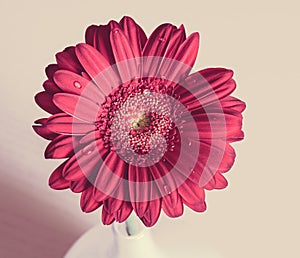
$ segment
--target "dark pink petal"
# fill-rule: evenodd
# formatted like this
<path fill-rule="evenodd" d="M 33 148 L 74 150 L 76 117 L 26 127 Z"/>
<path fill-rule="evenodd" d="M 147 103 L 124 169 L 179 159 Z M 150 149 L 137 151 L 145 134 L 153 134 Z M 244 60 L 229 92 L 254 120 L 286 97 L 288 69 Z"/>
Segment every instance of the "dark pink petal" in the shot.
<path fill-rule="evenodd" d="M 47 80 L 43 83 L 43 86 L 45 90 L 46 91 L 51 94 L 55 94 L 56 93 L 61 92 L 61 90 L 53 81 Z"/>
<path fill-rule="evenodd" d="M 141 219 L 145 226 L 150 227 L 151 227 L 157 222 L 160 215 L 161 209 L 161 199 L 156 199 L 158 200 L 153 200 L 149 202 L 149 205 L 147 210 L 143 217 Z"/>
<path fill-rule="evenodd" d="M 56 106 L 54 104 L 52 100 L 52 95 L 49 93 L 44 91 L 35 95 L 35 100 L 36 102 L 42 109 L 51 114 L 53 114 L 61 112 L 61 110 Z"/>
<path fill-rule="evenodd" d="M 56 56 L 57 63 L 60 69 L 68 70 L 79 74 L 83 71 L 83 69 L 76 56 L 75 51 L 75 47 L 68 47 L 62 52 L 57 53 Z"/>
<path fill-rule="evenodd" d="M 93 188 L 91 185 L 90 187 L 83 191 L 81 195 L 80 202 L 80 206 L 83 212 L 84 212 L 88 213 L 93 211 L 100 207 L 103 204 L 100 202 L 98 202 L 93 199 Z"/>
<path fill-rule="evenodd" d="M 98 26 L 94 25 L 92 25 L 88 27 L 85 34 L 85 39 L 86 43 L 92 46 L 96 46 L 94 45 L 95 43 L 95 37 Z"/>
<path fill-rule="evenodd" d="M 61 90 L 67 93 L 71 93 L 73 94 L 82 96 L 91 100 L 95 103 L 102 103 L 104 100 L 104 96 L 93 82 L 81 76 L 70 71 L 64 70 L 58 70 L 54 75 L 54 80 Z"/>
<path fill-rule="evenodd" d="M 150 198 L 151 198 L 151 180 L 152 180 L 150 172 L 148 168 L 144 167 L 138 167 L 131 165 L 129 165 L 128 174 L 129 185 L 129 189 L 130 197 L 133 208 L 138 216 L 141 217 L 144 215 L 148 207 Z"/>
<path fill-rule="evenodd" d="M 47 66 L 45 70 L 47 76 L 49 80 L 53 82 L 53 76 L 56 71 L 59 70 L 59 66 L 56 64 L 51 64 Z"/>
<path fill-rule="evenodd" d="M 117 222 L 121 223 L 125 221 L 129 216 L 131 213 L 133 209 L 131 203 L 123 201 L 123 203 L 121 207 L 115 214 L 115 218 Z"/>
<path fill-rule="evenodd" d="M 158 57 L 162 57 L 164 56 L 168 46 L 172 33 L 176 28 L 176 27 L 170 24 L 162 24 L 151 34 L 144 47 L 143 51 L 143 55 L 145 58 L 143 66 L 143 76 L 148 77 L 152 77 L 157 75 L 162 58 L 157 58 Z M 149 58 L 146 57 L 148 56 Z"/>
<path fill-rule="evenodd" d="M 73 117 L 67 115 L 63 113 L 59 113 L 52 116 L 48 119 L 46 126 L 48 130 L 54 133 L 69 135 L 84 135 L 90 132 L 95 130 L 95 125 L 93 124 L 84 123 L 84 122 Z"/>
<path fill-rule="evenodd" d="M 65 180 L 62 175 L 62 171 L 66 163 L 65 161 L 64 163 L 63 163 L 53 171 L 49 179 L 49 185 L 52 189 L 59 190 L 67 189 L 69 186 L 69 181 Z"/>
<path fill-rule="evenodd" d="M 58 134 L 54 133 L 47 128 L 46 124 L 48 120 L 47 118 L 41 118 L 43 119 L 39 119 L 34 123 L 37 124 L 32 126 L 35 132 L 42 137 L 48 140 L 53 140 L 56 136 L 57 138 Z"/>
<path fill-rule="evenodd" d="M 165 57 L 170 58 L 174 58 L 180 46 L 185 40 L 185 33 L 184 28 L 181 28 L 174 30 L 171 36 L 170 40 L 166 53 Z M 163 72 L 162 74 L 164 74 Z"/>
<path fill-rule="evenodd" d="M 147 40 L 147 38 L 142 28 L 137 24 L 135 22 L 133 19 L 127 16 L 124 16 L 120 22 L 120 26 L 121 26 L 125 35 L 130 43 L 132 49 L 135 57 L 137 57 L 141 56 L 141 53 L 144 46 Z"/>
<path fill-rule="evenodd" d="M 100 135 L 99 130 L 95 130 L 97 131 L 93 131 L 85 135 L 80 139 L 79 143 L 85 145 L 86 145 L 96 140 L 100 139 Z"/>
<path fill-rule="evenodd" d="M 98 112 L 100 108 L 99 105 L 98 105 L 84 97 L 72 94 L 64 93 L 58 93 L 53 96 L 53 101 L 57 107 L 58 107 L 65 112 L 65 113 L 84 121 L 89 122 L 95 122 L 97 118 Z"/>
<path fill-rule="evenodd" d="M 87 189 L 90 185 L 90 184 L 87 178 L 84 177 L 80 179 L 75 181 L 71 181 L 70 184 L 70 188 L 72 192 L 76 193 L 80 193 Z"/>
<path fill-rule="evenodd" d="M 131 47 L 130 43 L 120 27 L 117 23 L 112 23 L 113 28 L 112 29 L 110 36 L 111 43 L 113 52 L 120 76 L 121 76 L 122 82 L 128 82 L 130 81 L 138 75 L 138 70 L 136 62 L 134 53 Z M 123 62 L 121 62 L 125 60 L 127 61 Z"/>
<path fill-rule="evenodd" d="M 100 25 L 97 29 L 97 31 L 95 37 L 95 41 L 94 45 L 97 50 L 101 53 L 108 62 L 111 65 L 115 63 L 115 62 L 112 50 L 110 43 L 110 34 L 111 28 L 110 30 L 110 25 Z"/>
<path fill-rule="evenodd" d="M 181 44 L 174 57 L 174 59 L 177 61 L 172 63 L 169 68 L 165 73 L 166 78 L 175 82 L 179 82 L 182 78 L 186 77 L 192 68 L 195 62 L 198 53 L 199 45 L 199 34 L 197 33 L 193 33 Z"/>
<path fill-rule="evenodd" d="M 178 190 L 176 190 L 171 193 L 167 195 L 165 195 L 162 199 L 162 208 L 166 215 L 173 218 L 181 216 L 183 213 L 183 205 L 182 200 L 180 196 L 177 191 Z"/>
<path fill-rule="evenodd" d="M 63 175 L 67 180 L 74 181 L 84 178 L 89 178 L 89 180 L 92 180 L 94 176 L 97 172 L 102 163 L 103 158 L 104 159 L 108 152 L 106 148 L 104 148 L 104 144 L 102 140 L 98 140 L 84 147 L 69 159 L 65 166 L 63 171 Z"/>
<path fill-rule="evenodd" d="M 67 158 L 73 155 L 74 154 L 74 150 L 78 145 L 78 140 L 71 136 L 61 135 L 60 135 L 50 142 L 45 151 L 45 158 L 48 159 L 50 158 L 55 159 Z"/>
<path fill-rule="evenodd" d="M 128 168 L 128 164 L 123 161 L 118 155 L 118 154 L 114 152 L 110 152 L 105 159 L 104 162 L 100 168 L 97 177 L 96 176 L 95 187 L 94 198 L 98 201 L 102 201 L 108 198 L 106 197 L 110 195 L 116 190 L 116 189 L 120 184 L 123 177 L 127 172 Z"/>
<path fill-rule="evenodd" d="M 104 225 L 108 225 L 112 224 L 115 220 L 114 214 L 109 214 L 103 207 L 102 212 L 102 222 Z"/>
<path fill-rule="evenodd" d="M 107 199 L 103 202 L 103 207 L 108 213 L 112 214 L 116 212 L 120 209 L 123 204 L 123 200 L 116 199 L 112 197 Z"/>

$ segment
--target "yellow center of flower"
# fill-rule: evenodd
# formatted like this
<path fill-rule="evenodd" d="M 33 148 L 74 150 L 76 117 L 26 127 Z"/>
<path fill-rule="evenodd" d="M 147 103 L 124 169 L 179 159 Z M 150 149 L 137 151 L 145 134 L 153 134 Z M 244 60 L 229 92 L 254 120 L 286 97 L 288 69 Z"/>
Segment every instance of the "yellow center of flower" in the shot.
<path fill-rule="evenodd" d="M 145 114 L 140 115 L 138 118 L 137 118 L 132 121 L 132 124 L 131 124 L 134 129 L 139 130 L 143 129 L 148 126 L 150 125 L 150 118 Z"/>

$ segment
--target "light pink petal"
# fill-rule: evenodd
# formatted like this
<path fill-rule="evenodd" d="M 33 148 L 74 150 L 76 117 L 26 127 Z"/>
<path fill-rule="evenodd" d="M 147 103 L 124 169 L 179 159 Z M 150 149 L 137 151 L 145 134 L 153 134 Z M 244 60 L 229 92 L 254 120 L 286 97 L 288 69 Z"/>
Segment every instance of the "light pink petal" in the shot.
<path fill-rule="evenodd" d="M 135 22 L 133 19 L 127 16 L 124 16 L 120 22 L 120 26 L 121 26 L 125 35 L 130 43 L 132 49 L 135 57 L 137 57 L 141 56 L 141 53 L 144 46 L 147 40 L 145 33 L 141 27 L 137 24 Z"/>
<path fill-rule="evenodd" d="M 80 206 L 83 212 L 84 212 L 88 213 L 93 211 L 99 208 L 102 204 L 101 202 L 98 202 L 93 199 L 93 188 L 91 185 L 90 187 L 83 191 L 81 195 L 80 202 Z"/>
<path fill-rule="evenodd" d="M 79 119 L 88 122 L 94 122 L 96 119 L 100 108 L 99 105 L 98 105 L 84 97 L 72 94 L 64 93 L 58 93 L 53 96 L 53 101 L 57 107 L 58 107 L 66 113 Z"/>
<path fill-rule="evenodd" d="M 47 120 L 47 124 L 45 125 L 49 131 L 60 134 L 71 135 L 84 135 L 90 132 L 95 130 L 95 125 L 93 124 L 84 123 L 84 122 L 73 117 L 67 115 L 63 113 L 59 113 L 52 116 Z"/>
<path fill-rule="evenodd" d="M 45 151 L 45 158 L 47 159 L 51 158 L 52 159 L 56 159 L 67 158 L 73 155 L 74 154 L 74 150 L 78 145 L 78 140 L 71 136 L 61 135 L 60 135 L 50 142 Z"/>
<path fill-rule="evenodd" d="M 246 106 L 245 102 L 242 101 L 236 98 L 231 96 L 226 96 L 228 97 L 223 98 L 221 102 L 222 107 L 225 108 L 232 109 L 236 111 L 241 113 L 245 110 Z"/>
<path fill-rule="evenodd" d="M 178 190 L 176 190 L 171 193 L 167 195 L 165 195 L 162 199 L 162 208 L 166 215 L 172 218 L 178 217 L 182 215 L 183 213 L 183 205 L 182 200 L 180 196 L 177 191 Z"/>
<path fill-rule="evenodd" d="M 64 163 L 63 163 L 53 171 L 49 179 L 49 186 L 53 189 L 57 190 L 61 190 L 69 188 L 69 181 L 64 179 L 62 175 L 62 171 L 66 163 L 65 161 Z"/>
<path fill-rule="evenodd" d="M 64 70 L 58 70 L 54 75 L 54 80 L 61 90 L 64 92 L 82 96 L 91 100 L 95 103 L 101 103 L 104 101 L 104 97 L 105 97 L 98 88 L 92 81 L 70 71 Z"/>
<path fill-rule="evenodd" d="M 196 184 L 191 181 L 191 180 L 187 179 L 178 189 L 178 192 L 182 199 L 188 203 L 192 204 L 197 203 L 203 203 L 205 199 L 205 194 L 203 189 L 201 188 Z"/>
<path fill-rule="evenodd" d="M 145 226 L 150 227 L 151 227 L 157 222 L 160 215 L 161 209 L 161 199 L 156 199 L 158 200 L 153 200 L 149 202 L 149 205 L 147 210 L 143 217 L 141 219 Z"/>
<path fill-rule="evenodd" d="M 35 101 L 42 109 L 51 114 L 55 114 L 61 112 L 61 110 L 54 104 L 52 99 L 53 97 L 51 94 L 45 91 L 44 91 L 35 95 Z"/>
<path fill-rule="evenodd" d="M 130 81 L 138 75 L 138 70 L 136 62 L 134 53 L 131 47 L 130 43 L 120 27 L 117 23 L 111 23 L 112 29 L 110 36 L 111 43 L 113 52 L 118 69 L 122 82 L 128 82 Z"/>
<path fill-rule="evenodd" d="M 218 189 L 223 189 L 227 187 L 228 183 L 226 179 L 221 173 L 217 172 L 211 180 L 205 185 L 205 189 L 209 190 Z"/>
<path fill-rule="evenodd" d="M 110 64 L 101 53 L 91 46 L 87 44 L 80 44 L 76 46 L 75 52 L 80 62 L 84 68 L 91 78 L 96 82 L 103 94 L 108 95 L 111 91 L 113 87 L 118 87 L 120 83 L 118 75 L 114 71 L 110 66 Z"/>

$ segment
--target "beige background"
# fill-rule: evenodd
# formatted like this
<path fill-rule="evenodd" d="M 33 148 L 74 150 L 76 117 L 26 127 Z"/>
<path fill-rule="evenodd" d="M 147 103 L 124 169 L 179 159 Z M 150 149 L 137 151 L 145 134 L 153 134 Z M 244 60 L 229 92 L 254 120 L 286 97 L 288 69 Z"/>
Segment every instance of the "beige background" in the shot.
<path fill-rule="evenodd" d="M 53 191 L 48 188 L 47 181 L 50 172 L 59 162 L 44 161 L 42 152 L 47 143 L 34 135 L 30 127 L 33 120 L 45 114 L 33 102 L 33 95 L 42 89 L 41 84 L 45 78 L 44 67 L 54 61 L 54 54 L 67 46 L 82 41 L 85 28 L 92 23 L 100 24 L 112 19 L 120 19 L 124 14 L 133 16 L 148 34 L 161 22 L 170 22 L 179 25 L 184 23 L 188 32 L 200 31 L 202 39 L 201 48 L 196 67 L 222 66 L 234 69 L 238 87 L 235 95 L 246 101 L 248 106 L 245 113 L 244 128 L 246 140 L 235 145 L 238 157 L 233 169 L 227 174 L 230 184 L 226 190 L 207 193 L 208 211 L 204 214 L 197 214 L 187 210 L 184 216 L 177 220 L 161 219 L 158 226 L 172 223 L 174 231 L 169 234 L 178 234 L 178 228 L 188 228 L 192 237 L 199 239 L 199 247 L 205 238 L 224 258 L 283 257 L 300 257 L 299 244 L 299 196 L 299 83 L 299 26 L 300 22 L 297 1 L 235 1 L 164 1 L 160 0 L 142 1 L 33 1 L 1 1 L 0 6 L 1 45 L 0 52 L 0 77 L 1 83 L 0 106 L 1 124 L 0 174 L 0 257 L 7 258 L 59 258 L 80 234 L 99 221 L 99 212 L 87 215 L 79 210 L 79 196 L 67 191 Z"/>

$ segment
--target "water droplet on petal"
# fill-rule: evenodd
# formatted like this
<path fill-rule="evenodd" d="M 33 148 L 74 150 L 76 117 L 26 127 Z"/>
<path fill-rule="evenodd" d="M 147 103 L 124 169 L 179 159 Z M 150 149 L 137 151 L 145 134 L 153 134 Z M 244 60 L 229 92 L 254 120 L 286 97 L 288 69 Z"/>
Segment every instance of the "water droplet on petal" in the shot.
<path fill-rule="evenodd" d="M 159 38 L 159 41 L 163 43 L 167 40 L 164 38 Z"/>
<path fill-rule="evenodd" d="M 93 151 L 95 149 L 94 145 L 89 145 L 87 146 L 82 149 L 82 153 L 85 155 L 90 155 Z"/>
<path fill-rule="evenodd" d="M 165 193 L 169 195 L 170 193 L 171 195 L 171 190 L 169 186 L 168 185 L 164 185 L 164 189 Z"/>
<path fill-rule="evenodd" d="M 76 88 L 80 89 L 82 87 L 80 83 L 77 81 L 76 80 L 73 84 L 75 88 Z"/>

